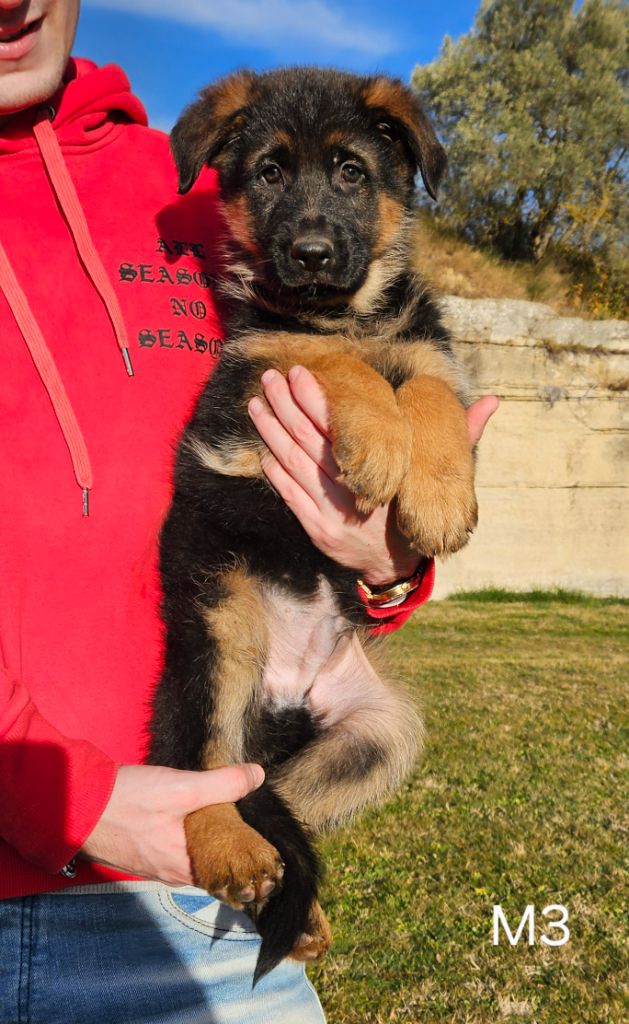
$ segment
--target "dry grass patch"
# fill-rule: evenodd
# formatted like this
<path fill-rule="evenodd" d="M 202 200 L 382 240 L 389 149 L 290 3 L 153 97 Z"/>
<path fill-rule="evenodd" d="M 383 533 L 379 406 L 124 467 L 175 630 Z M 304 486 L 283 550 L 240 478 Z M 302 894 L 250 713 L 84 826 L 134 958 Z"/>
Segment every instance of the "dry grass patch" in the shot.
<path fill-rule="evenodd" d="M 520 299 L 546 303 L 561 315 L 576 316 L 588 316 L 571 297 L 572 282 L 569 276 L 552 263 L 536 265 L 525 263 L 509 263 L 473 247 L 454 234 L 440 227 L 429 216 L 418 214 L 416 231 L 416 260 L 418 269 L 437 292 L 469 298 L 498 298 Z"/>

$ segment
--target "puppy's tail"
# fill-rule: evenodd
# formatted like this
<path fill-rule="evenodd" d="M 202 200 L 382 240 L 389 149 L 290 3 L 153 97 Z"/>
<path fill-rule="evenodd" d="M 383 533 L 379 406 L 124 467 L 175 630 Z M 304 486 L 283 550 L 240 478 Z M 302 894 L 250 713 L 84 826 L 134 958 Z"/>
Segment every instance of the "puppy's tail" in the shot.
<path fill-rule="evenodd" d="M 237 806 L 243 819 L 277 849 L 285 865 L 282 888 L 273 894 L 255 921 L 256 927 L 263 939 L 253 978 L 253 986 L 292 951 L 301 935 L 306 932 L 310 907 L 317 896 L 320 879 L 320 866 L 312 843 L 306 832 L 271 786 L 267 782 L 238 802 Z"/>

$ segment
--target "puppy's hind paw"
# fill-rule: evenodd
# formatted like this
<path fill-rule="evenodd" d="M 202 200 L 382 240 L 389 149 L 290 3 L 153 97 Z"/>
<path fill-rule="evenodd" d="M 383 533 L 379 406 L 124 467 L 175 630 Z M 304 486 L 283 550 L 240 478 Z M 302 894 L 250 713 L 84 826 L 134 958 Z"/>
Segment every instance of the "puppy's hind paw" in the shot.
<path fill-rule="evenodd" d="M 292 959 L 302 962 L 319 960 L 326 954 L 332 942 L 332 933 L 326 917 L 319 904 L 316 900 L 311 906 L 307 926 L 307 931 L 301 935 L 290 954 Z"/>

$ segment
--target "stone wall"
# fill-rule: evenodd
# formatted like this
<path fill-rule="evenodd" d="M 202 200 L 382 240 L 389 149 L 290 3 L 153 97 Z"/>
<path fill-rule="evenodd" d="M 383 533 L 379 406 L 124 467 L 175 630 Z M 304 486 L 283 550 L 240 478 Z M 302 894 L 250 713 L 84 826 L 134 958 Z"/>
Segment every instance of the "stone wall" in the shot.
<path fill-rule="evenodd" d="M 445 317 L 456 341 L 456 353 L 470 373 L 476 395 L 497 394 L 502 406 L 490 423 L 479 447 L 477 481 L 480 512 L 479 525 L 466 549 L 438 566 L 435 597 L 444 597 L 453 592 L 492 586 L 518 590 L 559 587 L 582 590 L 599 595 L 629 595 L 629 323 L 618 321 L 596 322 L 560 317 L 545 305 L 516 300 L 486 300 L 449 297 L 442 300 Z"/>

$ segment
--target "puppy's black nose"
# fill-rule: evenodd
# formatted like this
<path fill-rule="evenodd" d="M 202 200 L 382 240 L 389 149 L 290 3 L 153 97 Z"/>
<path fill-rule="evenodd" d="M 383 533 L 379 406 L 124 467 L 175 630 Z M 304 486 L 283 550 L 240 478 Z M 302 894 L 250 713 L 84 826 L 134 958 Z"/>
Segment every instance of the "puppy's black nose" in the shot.
<path fill-rule="evenodd" d="M 308 235 L 295 239 L 291 249 L 291 256 L 307 270 L 312 272 L 316 272 L 324 268 L 332 258 L 334 254 L 332 243 L 325 237 Z"/>

